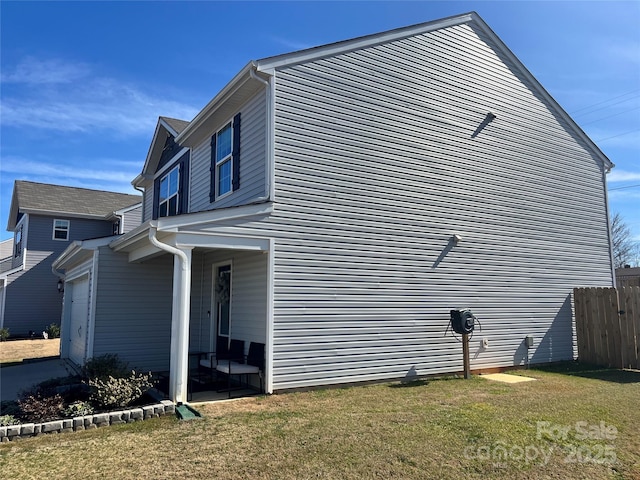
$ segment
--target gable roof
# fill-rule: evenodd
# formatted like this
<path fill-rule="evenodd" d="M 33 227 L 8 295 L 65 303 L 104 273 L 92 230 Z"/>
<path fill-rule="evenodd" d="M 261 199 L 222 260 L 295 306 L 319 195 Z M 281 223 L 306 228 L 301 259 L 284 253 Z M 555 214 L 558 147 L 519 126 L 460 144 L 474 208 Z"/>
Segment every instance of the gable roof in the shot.
<path fill-rule="evenodd" d="M 189 126 L 190 122 L 183 120 L 160 116 L 158 120 L 150 146 L 141 173 L 132 181 L 132 185 L 137 186 L 153 175 L 159 163 L 165 144 L 167 137 L 177 137 Z"/>
<path fill-rule="evenodd" d="M 183 120 L 171 118 L 170 117 L 160 116 L 159 120 L 167 124 L 173 130 L 172 135 L 176 136 L 184 130 L 188 126 L 190 122 Z"/>
<path fill-rule="evenodd" d="M 600 149 L 554 99 L 476 12 L 469 12 L 463 14 L 365 36 L 293 52 L 249 62 L 195 117 L 178 136 L 177 141 L 185 141 L 201 128 L 218 109 L 224 108 L 230 97 L 237 92 L 246 90 L 250 93 L 246 85 L 252 83 L 259 85 L 259 81 L 255 79 L 255 73 L 259 72 L 263 75 L 273 75 L 277 69 L 346 53 L 454 26 L 468 24 L 477 28 L 493 42 L 495 46 L 511 63 L 510 67 L 515 69 L 528 80 L 531 89 L 538 93 L 577 136 L 583 140 L 597 158 L 602 162 L 606 169 L 611 169 L 614 165 Z"/>
<path fill-rule="evenodd" d="M 116 211 L 141 203 L 142 196 L 74 187 L 63 186 L 18 180 L 15 181 L 8 222 L 7 230 L 13 230 L 18 220 L 18 213 L 33 213 L 47 215 L 58 215 L 62 216 L 101 219 L 107 219 Z"/>

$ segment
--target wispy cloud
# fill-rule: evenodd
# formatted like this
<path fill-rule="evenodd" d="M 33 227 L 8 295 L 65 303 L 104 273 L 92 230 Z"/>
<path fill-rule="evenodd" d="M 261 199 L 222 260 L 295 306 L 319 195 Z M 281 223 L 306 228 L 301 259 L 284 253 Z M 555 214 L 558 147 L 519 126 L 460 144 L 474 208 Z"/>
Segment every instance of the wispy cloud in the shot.
<path fill-rule="evenodd" d="M 621 170 L 614 169 L 607 177 L 608 182 L 619 182 L 636 181 L 640 181 L 640 172 L 633 172 Z"/>
<path fill-rule="evenodd" d="M 295 40 L 287 39 L 282 37 L 276 36 L 269 36 L 270 40 L 285 47 L 290 50 L 301 50 L 310 48 L 316 45 Z"/>
<path fill-rule="evenodd" d="M 90 74 L 90 69 L 87 64 L 79 63 L 70 63 L 55 59 L 50 59 L 40 60 L 33 57 L 26 57 L 17 64 L 13 69 L 5 70 L 0 76 L 1 83 L 10 83 L 34 85 L 53 84 L 69 83 L 77 81 Z"/>
<path fill-rule="evenodd" d="M 88 165 L 82 169 L 72 164 L 83 164 L 80 161 L 76 162 L 70 161 L 68 166 L 58 164 L 54 161 L 32 161 L 18 157 L 4 157 L 0 168 L 0 172 L 13 174 L 18 173 L 21 179 L 57 184 L 61 183 L 68 184 L 72 182 L 76 185 L 81 184 L 85 186 L 87 181 L 95 185 L 106 185 L 113 186 L 119 184 L 129 189 L 131 180 L 138 174 L 141 168 L 140 162 L 131 162 L 107 159 L 95 159 L 90 162 L 95 165 L 109 165 L 113 168 L 108 170 L 92 168 Z"/>
<path fill-rule="evenodd" d="M 163 115 L 190 120 L 198 112 L 195 107 L 181 102 L 163 98 L 160 93 L 154 94 L 152 89 L 119 81 L 115 78 L 96 77 L 88 65 L 68 63 L 60 60 L 40 61 L 30 58 L 2 75 L 2 82 L 13 84 L 11 90 L 5 89 L 2 101 L 2 126 L 24 127 L 65 132 L 87 132 L 110 131 L 129 136 L 136 135 L 148 136 L 155 126 L 158 116 Z M 47 76 L 47 69 L 53 74 Z"/>
<path fill-rule="evenodd" d="M 630 70 L 635 68 L 637 72 L 637 66 L 640 65 L 640 57 L 638 53 L 640 50 L 640 42 L 626 41 L 623 43 L 611 41 L 610 39 L 603 39 L 601 46 L 601 53 L 610 59 L 621 63 L 619 64 Z"/>

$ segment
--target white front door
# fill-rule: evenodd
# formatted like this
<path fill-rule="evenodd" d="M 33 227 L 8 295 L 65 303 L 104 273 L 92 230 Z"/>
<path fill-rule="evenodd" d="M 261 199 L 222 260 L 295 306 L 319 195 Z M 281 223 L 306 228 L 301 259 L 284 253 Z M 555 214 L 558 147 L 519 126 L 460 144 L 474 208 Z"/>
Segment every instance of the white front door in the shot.
<path fill-rule="evenodd" d="M 69 338 L 70 342 L 69 357 L 72 361 L 79 365 L 83 365 L 85 362 L 88 321 L 89 309 L 89 276 L 71 282 L 71 293 L 72 299 Z"/>

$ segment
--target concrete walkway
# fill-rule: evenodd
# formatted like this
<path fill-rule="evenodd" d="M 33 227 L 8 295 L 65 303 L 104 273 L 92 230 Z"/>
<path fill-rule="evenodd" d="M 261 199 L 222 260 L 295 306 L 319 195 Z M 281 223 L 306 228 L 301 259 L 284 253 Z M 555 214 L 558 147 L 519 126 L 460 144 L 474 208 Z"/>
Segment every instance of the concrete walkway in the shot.
<path fill-rule="evenodd" d="M 66 364 L 66 361 L 59 359 L 40 361 L 4 367 L 0 367 L 0 401 L 11 400 L 17 400 L 19 392 L 45 380 L 75 374 L 72 368 Z"/>

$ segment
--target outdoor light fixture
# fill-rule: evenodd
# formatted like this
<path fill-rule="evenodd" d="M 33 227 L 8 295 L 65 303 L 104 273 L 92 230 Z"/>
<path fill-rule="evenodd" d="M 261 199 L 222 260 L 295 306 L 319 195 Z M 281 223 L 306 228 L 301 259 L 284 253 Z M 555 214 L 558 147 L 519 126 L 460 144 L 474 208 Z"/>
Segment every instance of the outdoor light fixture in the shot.
<path fill-rule="evenodd" d="M 59 279 L 57 283 L 57 289 L 59 293 L 63 293 L 64 291 L 64 281 L 61 279 Z"/>

